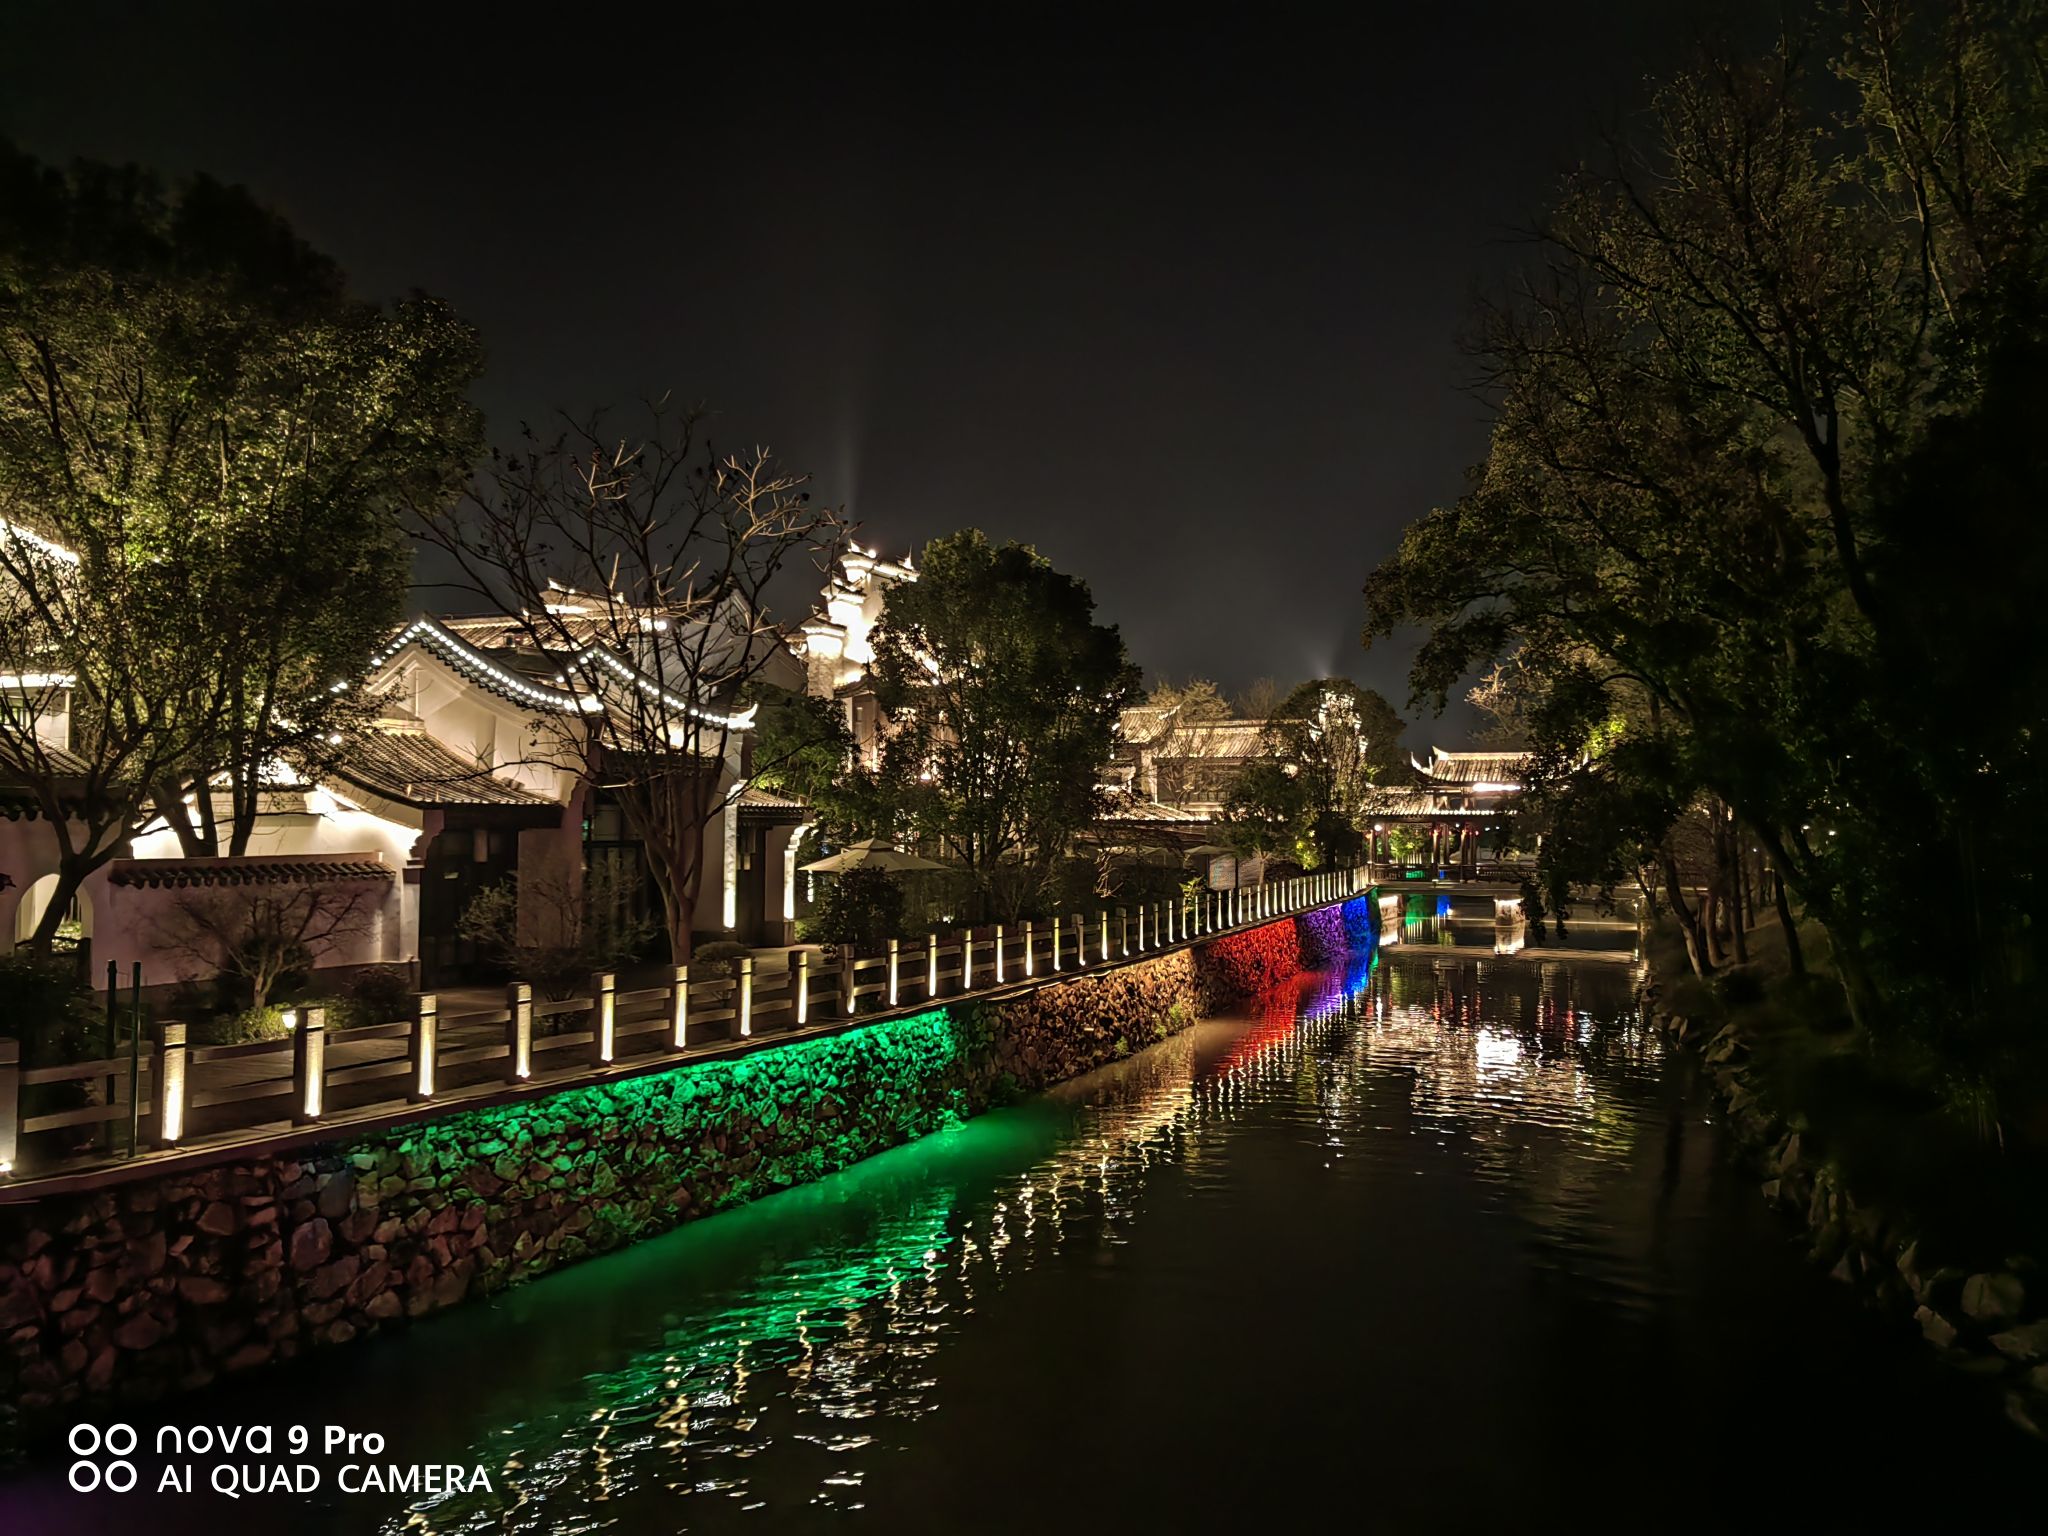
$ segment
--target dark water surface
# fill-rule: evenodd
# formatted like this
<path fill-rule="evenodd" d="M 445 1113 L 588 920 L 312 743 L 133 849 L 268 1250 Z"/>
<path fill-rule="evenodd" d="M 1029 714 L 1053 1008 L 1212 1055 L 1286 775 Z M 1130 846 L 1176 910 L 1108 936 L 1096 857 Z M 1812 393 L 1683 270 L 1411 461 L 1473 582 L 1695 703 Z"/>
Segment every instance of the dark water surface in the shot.
<path fill-rule="evenodd" d="M 0 1490 L 0 1531 L 676 1532 L 681 1531 L 1662 1530 L 1912 1521 L 1934 1499 L 1948 1516 L 2024 1515 L 2048 1468 L 2048 1454 L 2003 1424 L 1995 1394 L 1950 1372 L 1811 1268 L 1726 1149 L 1686 1061 L 1635 1016 L 1629 966 L 1610 960 L 1538 962 L 1394 945 L 1368 970 L 1310 978 L 1255 1019 L 1205 1024 L 1051 1096 L 397 1334 L 198 1395 L 139 1423 L 339 1424 L 384 1435 L 387 1460 L 482 1463 L 498 1492 L 439 1500 L 69 1494 L 54 1467 Z"/>

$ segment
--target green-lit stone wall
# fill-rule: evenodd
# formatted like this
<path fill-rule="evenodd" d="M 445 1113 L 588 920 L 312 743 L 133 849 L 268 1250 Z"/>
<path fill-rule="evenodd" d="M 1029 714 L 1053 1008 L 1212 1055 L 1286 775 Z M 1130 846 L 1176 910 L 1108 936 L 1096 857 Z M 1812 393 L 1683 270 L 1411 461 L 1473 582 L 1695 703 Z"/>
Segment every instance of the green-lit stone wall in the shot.
<path fill-rule="evenodd" d="M 195 1171 L 139 1177 L 105 1190 L 0 1209 L 0 1409 L 36 1418 L 80 1399 L 181 1389 L 429 1313 L 717 1210 L 822 1176 L 984 1109 L 1040 1090 L 1138 1049 L 1191 1022 L 1218 988 L 1188 949 L 993 1002 L 978 999 L 817 1039 L 502 1106 L 461 1111 L 388 1132 L 271 1155 L 235 1157 Z"/>

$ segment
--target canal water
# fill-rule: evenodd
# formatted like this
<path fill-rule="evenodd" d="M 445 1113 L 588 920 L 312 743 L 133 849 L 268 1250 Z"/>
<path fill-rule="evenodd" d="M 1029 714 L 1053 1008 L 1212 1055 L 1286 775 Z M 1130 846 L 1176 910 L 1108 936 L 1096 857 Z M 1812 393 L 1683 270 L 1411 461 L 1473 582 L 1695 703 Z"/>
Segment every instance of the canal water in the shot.
<path fill-rule="evenodd" d="M 1205 1023 L 1040 1101 L 976 1120 L 848 1171 L 398 1333 L 194 1396 L 136 1424 L 332 1424 L 384 1436 L 384 1460 L 485 1466 L 496 1491 L 444 1497 L 73 1495 L 54 1464 L 0 1489 L 0 1530 L 401 1532 L 964 1531 L 1675 1529 L 1896 1519 L 1936 1498 L 1951 1520 L 2029 1509 L 2048 1457 L 2003 1422 L 1995 1393 L 1953 1374 L 1811 1267 L 1729 1151 L 1688 1062 L 1638 1016 L 1625 957 L 1534 960 L 1462 944 L 1394 944 L 1343 972 L 1310 976 L 1250 1018 Z"/>

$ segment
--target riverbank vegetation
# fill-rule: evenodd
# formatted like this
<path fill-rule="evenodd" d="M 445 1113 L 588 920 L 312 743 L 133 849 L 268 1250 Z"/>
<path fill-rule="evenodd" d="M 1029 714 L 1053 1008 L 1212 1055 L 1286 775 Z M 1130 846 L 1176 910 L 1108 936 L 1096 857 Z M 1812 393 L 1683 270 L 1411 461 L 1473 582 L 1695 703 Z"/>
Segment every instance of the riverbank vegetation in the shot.
<path fill-rule="evenodd" d="M 2048 18 L 2032 0 L 1925 7 L 1874 0 L 1812 9 L 1766 52 L 1712 46 L 1613 141 L 1605 161 L 1573 177 L 1533 235 L 1523 281 L 1476 317 L 1477 382 L 1496 410 L 1491 448 L 1462 500 L 1428 514 L 1367 582 L 1367 642 L 1421 625 L 1415 692 L 1438 706 L 1477 671 L 1536 752 L 1530 810 L 1544 828 L 1542 878 L 1552 891 L 1637 877 L 1668 909 L 1701 978 L 1730 960 L 1715 942 L 1745 871 L 1764 873 L 1783 944 L 1807 924 L 1852 1026 L 1849 1051 L 1818 1048 L 1802 1092 L 1817 1099 L 1857 1061 L 1872 1092 L 1928 1092 L 1950 1121 L 1995 1147 L 2048 1141 L 2048 1037 L 2040 1027 L 2048 826 L 2035 811 L 2047 787 L 2048 655 L 2038 643 L 2032 586 L 2048 565 L 2048 220 Z"/>

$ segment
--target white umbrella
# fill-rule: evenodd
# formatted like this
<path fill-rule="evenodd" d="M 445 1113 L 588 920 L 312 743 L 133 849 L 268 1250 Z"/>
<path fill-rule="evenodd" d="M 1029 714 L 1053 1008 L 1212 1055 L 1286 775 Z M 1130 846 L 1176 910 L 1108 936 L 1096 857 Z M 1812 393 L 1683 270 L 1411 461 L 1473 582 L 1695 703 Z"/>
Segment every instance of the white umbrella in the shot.
<path fill-rule="evenodd" d="M 951 866 L 898 850 L 883 839 L 871 838 L 853 843 L 837 854 L 803 865 L 802 869 L 808 873 L 836 874 L 859 868 L 874 868 L 892 872 L 935 871 L 949 870 Z"/>

